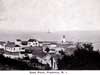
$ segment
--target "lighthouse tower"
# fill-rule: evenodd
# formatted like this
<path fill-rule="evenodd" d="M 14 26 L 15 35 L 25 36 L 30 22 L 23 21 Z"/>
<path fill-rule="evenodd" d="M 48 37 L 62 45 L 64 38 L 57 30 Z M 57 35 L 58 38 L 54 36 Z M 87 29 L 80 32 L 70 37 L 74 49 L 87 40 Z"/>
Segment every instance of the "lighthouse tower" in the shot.
<path fill-rule="evenodd" d="M 66 36 L 64 35 L 63 34 L 61 42 L 64 43 L 66 43 Z"/>

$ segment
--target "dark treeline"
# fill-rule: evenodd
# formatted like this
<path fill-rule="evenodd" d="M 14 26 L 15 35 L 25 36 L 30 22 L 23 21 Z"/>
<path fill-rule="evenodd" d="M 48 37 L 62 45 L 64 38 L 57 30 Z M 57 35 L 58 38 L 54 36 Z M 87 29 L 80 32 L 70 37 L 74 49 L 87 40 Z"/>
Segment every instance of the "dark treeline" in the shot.
<path fill-rule="evenodd" d="M 28 65 L 28 64 L 22 61 L 8 58 L 6 58 L 2 55 L 0 55 L 0 66 L 1 66 L 3 67 L 0 67 L 1 70 L 7 70 L 5 69 L 10 70 L 24 70 L 35 69 L 33 67 L 29 66 Z M 5 66 L 6 64 L 6 68 Z M 3 65 L 4 66 L 2 66 L 2 65 Z"/>
<path fill-rule="evenodd" d="M 62 52 L 63 59 L 62 57 L 62 59 L 58 59 L 58 66 L 59 70 L 100 70 L 100 55 L 99 51 L 93 51 L 93 47 L 92 44 L 83 44 L 83 47 L 78 47 L 77 45 L 77 50 L 75 50 L 74 54 L 70 56 L 66 55 Z"/>
<path fill-rule="evenodd" d="M 18 60 L 7 58 L 6 58 L 2 55 L 0 55 L 0 70 L 41 70 L 41 68 L 33 66 L 33 64 L 37 64 L 41 66 L 44 66 L 44 69 L 50 69 L 48 65 L 46 65 L 39 63 L 37 59 L 32 59 L 29 61 L 28 59 L 29 62 L 28 63 L 23 61 L 24 60 Z"/>

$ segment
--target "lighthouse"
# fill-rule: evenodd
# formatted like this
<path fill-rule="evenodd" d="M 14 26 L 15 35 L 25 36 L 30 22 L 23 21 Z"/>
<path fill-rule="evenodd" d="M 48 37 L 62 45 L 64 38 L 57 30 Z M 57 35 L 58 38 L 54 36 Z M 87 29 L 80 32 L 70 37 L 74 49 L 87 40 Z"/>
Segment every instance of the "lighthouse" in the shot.
<path fill-rule="evenodd" d="M 61 42 L 64 43 L 66 43 L 66 36 L 64 35 L 63 34 Z"/>

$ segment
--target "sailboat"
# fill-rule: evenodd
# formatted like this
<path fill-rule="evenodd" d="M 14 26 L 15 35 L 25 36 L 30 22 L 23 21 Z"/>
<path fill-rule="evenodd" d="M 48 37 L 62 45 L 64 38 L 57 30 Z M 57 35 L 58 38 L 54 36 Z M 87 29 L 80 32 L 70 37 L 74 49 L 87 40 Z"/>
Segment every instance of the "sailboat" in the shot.
<path fill-rule="evenodd" d="M 51 33 L 51 32 L 48 28 L 48 34 Z"/>

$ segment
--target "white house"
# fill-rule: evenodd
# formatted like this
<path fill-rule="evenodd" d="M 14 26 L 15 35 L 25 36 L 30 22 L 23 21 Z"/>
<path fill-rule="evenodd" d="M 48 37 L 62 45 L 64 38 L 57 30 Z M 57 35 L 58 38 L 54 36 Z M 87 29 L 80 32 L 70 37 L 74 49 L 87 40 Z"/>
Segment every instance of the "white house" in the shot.
<path fill-rule="evenodd" d="M 62 47 L 57 47 L 57 45 L 48 45 L 50 46 L 43 47 L 43 52 L 46 53 L 47 53 L 46 48 L 50 49 L 49 50 L 48 53 L 50 54 L 54 53 L 52 54 L 59 54 L 60 51 L 64 51 L 66 50 Z"/>
<path fill-rule="evenodd" d="M 39 46 L 39 41 L 35 39 L 29 39 L 28 42 L 28 46 L 33 46 L 31 47 L 38 46 Z"/>
<path fill-rule="evenodd" d="M 18 45 L 17 45 L 13 42 L 7 42 L 7 44 L 5 46 L 5 53 L 3 55 L 6 57 L 13 58 L 11 59 L 21 58 L 25 57 L 25 55 L 20 53 L 26 51 L 23 49 Z"/>
<path fill-rule="evenodd" d="M 61 47 L 56 47 L 55 50 L 56 50 L 56 54 L 60 54 L 60 51 L 63 51 L 64 53 L 65 49 Z"/>
<path fill-rule="evenodd" d="M 5 50 L 11 52 L 19 52 L 24 50 L 20 47 L 22 46 L 17 45 L 13 42 L 8 42 L 5 46 Z"/>

